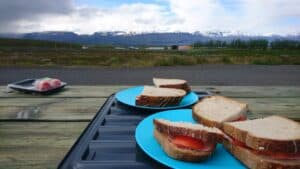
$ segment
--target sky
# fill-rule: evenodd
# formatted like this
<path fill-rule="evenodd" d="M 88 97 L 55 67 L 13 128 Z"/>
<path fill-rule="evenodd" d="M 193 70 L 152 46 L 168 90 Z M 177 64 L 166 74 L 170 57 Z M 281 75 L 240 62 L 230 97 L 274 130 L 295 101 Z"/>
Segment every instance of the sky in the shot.
<path fill-rule="evenodd" d="M 71 31 L 80 34 L 91 34 L 95 32 L 108 31 L 143 32 L 199 32 L 220 31 L 256 35 L 267 35 L 276 34 L 283 35 L 300 33 L 300 0 L 0 0 L 0 33 L 19 33 L 49 31 Z"/>

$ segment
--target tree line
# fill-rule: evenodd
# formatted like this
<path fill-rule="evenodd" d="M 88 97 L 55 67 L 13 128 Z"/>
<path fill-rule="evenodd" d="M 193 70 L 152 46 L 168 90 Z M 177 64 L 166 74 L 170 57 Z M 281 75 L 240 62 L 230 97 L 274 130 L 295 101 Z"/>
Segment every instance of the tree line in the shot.
<path fill-rule="evenodd" d="M 0 38 L 0 48 L 10 47 L 11 48 L 56 48 L 65 48 L 80 49 L 81 47 L 81 45 L 80 44 L 72 43 L 60 42 L 52 41 L 40 40 L 22 39 L 16 39 L 4 38 Z"/>
<path fill-rule="evenodd" d="M 277 40 L 270 42 L 268 40 L 262 39 L 255 39 L 247 40 L 235 39 L 237 40 L 227 41 L 215 40 L 211 40 L 204 42 L 197 42 L 193 44 L 193 47 L 196 48 L 206 47 L 219 48 L 230 48 L 249 49 L 260 49 L 264 50 L 268 48 L 275 49 L 300 49 L 300 41 L 286 40 Z"/>

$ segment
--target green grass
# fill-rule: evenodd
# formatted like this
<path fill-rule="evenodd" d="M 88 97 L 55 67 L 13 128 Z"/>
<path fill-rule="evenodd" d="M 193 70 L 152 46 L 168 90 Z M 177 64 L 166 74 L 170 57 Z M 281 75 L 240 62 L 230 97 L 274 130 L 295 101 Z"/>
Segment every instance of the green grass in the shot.
<path fill-rule="evenodd" d="M 26 50 L 31 49 L 29 50 L 42 49 L 80 49 L 81 47 L 81 45 L 80 44 L 70 43 L 58 42 L 50 41 L 38 40 L 20 39 L 14 39 L 4 38 L 0 38 L 0 49 L 3 50 Z"/>
<path fill-rule="evenodd" d="M 34 41 L 10 42 L 10 44 L 4 43 L 0 38 L 0 66 L 72 66 L 84 66 L 107 67 L 140 67 L 163 66 L 185 65 L 208 64 L 262 64 L 266 65 L 291 64 L 295 64 L 300 65 L 300 50 L 263 50 L 216 48 L 207 48 L 195 49 L 187 51 L 160 51 L 138 50 L 117 50 L 110 46 L 103 46 L 90 48 L 86 50 L 82 50 L 77 44 L 71 44 L 61 43 L 60 47 L 53 47 L 53 42 Z"/>

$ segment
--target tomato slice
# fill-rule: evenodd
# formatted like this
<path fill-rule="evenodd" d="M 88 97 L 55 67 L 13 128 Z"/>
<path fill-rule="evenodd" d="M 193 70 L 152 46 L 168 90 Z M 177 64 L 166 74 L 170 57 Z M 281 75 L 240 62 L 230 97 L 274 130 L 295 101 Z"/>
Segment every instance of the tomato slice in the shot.
<path fill-rule="evenodd" d="M 238 118 L 239 119 L 234 120 L 234 122 L 237 121 L 243 121 L 247 120 L 247 117 L 244 115 L 243 115 Z"/>
<path fill-rule="evenodd" d="M 202 140 L 193 138 L 188 136 L 185 136 L 179 135 L 171 138 L 171 142 L 177 146 L 182 148 L 186 148 L 201 151 L 212 151 L 213 147 L 214 149 L 215 144 L 205 144 Z"/>
<path fill-rule="evenodd" d="M 266 151 L 262 152 L 262 151 L 255 150 L 249 147 L 243 142 L 241 142 L 235 139 L 231 138 L 231 140 L 232 144 L 236 145 L 240 147 L 242 147 L 249 150 L 250 151 L 258 155 L 262 155 L 271 157 L 272 159 L 285 160 L 283 159 L 290 160 L 296 160 L 300 159 L 300 153 L 286 153 L 274 152 Z"/>
<path fill-rule="evenodd" d="M 187 147 L 193 149 L 202 149 L 204 148 L 204 144 L 201 140 L 195 139 L 191 137 L 185 136 L 175 136 L 172 140 L 173 143 L 178 146 Z"/>
<path fill-rule="evenodd" d="M 242 147 L 249 149 L 250 149 L 245 143 L 232 138 L 231 137 L 232 141 L 232 144 Z"/>
<path fill-rule="evenodd" d="M 271 156 L 274 159 L 279 159 L 284 160 L 282 159 L 291 160 L 300 159 L 300 153 L 288 153 L 272 152 L 264 152 L 254 151 L 253 149 L 254 153 L 263 155 L 267 156 Z"/>

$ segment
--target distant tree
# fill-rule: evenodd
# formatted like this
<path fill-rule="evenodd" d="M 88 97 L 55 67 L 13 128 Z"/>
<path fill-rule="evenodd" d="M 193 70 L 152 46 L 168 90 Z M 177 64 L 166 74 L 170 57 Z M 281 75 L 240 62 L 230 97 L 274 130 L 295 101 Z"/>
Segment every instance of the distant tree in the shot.
<path fill-rule="evenodd" d="M 214 47 L 214 41 L 213 40 L 209 40 L 206 45 L 208 47 Z"/>
<path fill-rule="evenodd" d="M 272 49 L 300 49 L 300 43 L 299 41 L 285 40 L 278 40 L 271 42 L 271 44 L 270 45 Z"/>
<path fill-rule="evenodd" d="M 222 42 L 222 47 L 227 47 L 227 42 L 225 41 Z"/>
<path fill-rule="evenodd" d="M 199 48 L 205 46 L 203 42 L 199 41 L 197 43 L 196 41 L 193 45 L 193 48 Z"/>
<path fill-rule="evenodd" d="M 228 47 L 240 49 L 256 49 L 265 50 L 269 47 L 269 43 L 268 40 L 264 39 L 253 39 L 247 40 L 235 39 L 230 42 L 223 41 L 219 40 L 211 40 L 204 42 L 199 41 L 199 42 L 194 43 L 193 46 L 194 48 L 209 47 L 213 48 Z M 299 49 L 300 47 L 300 42 L 298 41 L 285 40 L 283 41 L 272 41 L 274 42 L 270 43 L 270 47 L 273 49 Z"/>
<path fill-rule="evenodd" d="M 230 45 L 232 48 L 242 48 L 240 49 L 244 48 L 248 48 L 246 47 L 248 46 L 246 41 L 242 41 L 241 39 L 235 39 L 237 40 L 233 40 Z"/>
<path fill-rule="evenodd" d="M 171 48 L 173 50 L 178 50 L 178 45 L 172 45 Z"/>
<path fill-rule="evenodd" d="M 256 39 L 254 40 L 249 40 L 248 43 L 248 48 L 253 49 L 263 49 L 263 50 L 267 49 L 268 45 L 268 41 L 264 39 Z"/>

